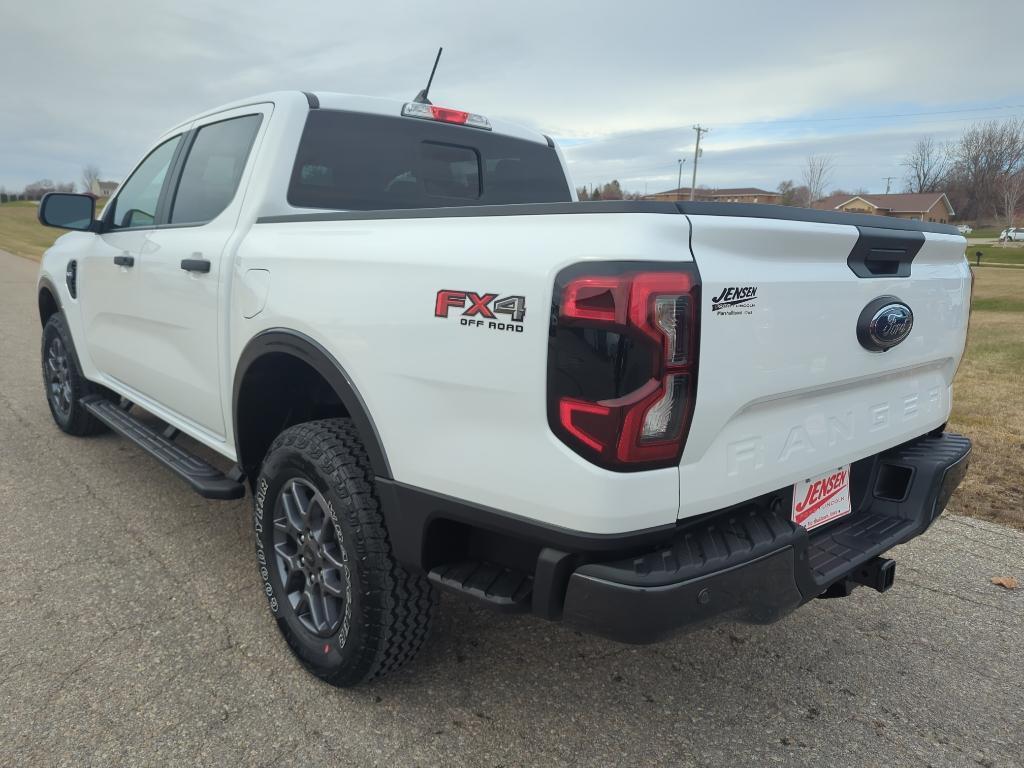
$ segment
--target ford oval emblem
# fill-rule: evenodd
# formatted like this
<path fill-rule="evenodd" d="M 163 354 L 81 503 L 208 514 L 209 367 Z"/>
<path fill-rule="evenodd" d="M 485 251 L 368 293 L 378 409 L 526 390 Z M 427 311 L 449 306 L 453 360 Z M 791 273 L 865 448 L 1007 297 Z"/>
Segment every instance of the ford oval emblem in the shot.
<path fill-rule="evenodd" d="M 862 346 L 872 352 L 884 352 L 899 344 L 908 337 L 912 330 L 914 320 L 913 313 L 909 306 L 893 296 L 882 296 L 870 302 L 861 313 L 857 325 L 857 337 Z"/>

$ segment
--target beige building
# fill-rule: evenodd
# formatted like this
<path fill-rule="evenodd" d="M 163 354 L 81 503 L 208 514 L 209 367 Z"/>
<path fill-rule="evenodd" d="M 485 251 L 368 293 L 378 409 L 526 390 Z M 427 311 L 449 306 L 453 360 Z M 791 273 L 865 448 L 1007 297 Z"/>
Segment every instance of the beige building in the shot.
<path fill-rule="evenodd" d="M 941 223 L 948 223 L 955 213 L 945 193 L 901 193 L 899 194 L 867 194 L 850 196 L 849 194 L 833 195 L 815 202 L 811 207 L 822 210 L 835 210 L 853 213 L 870 214 Z"/>
<path fill-rule="evenodd" d="M 782 196 L 779 192 L 772 192 L 757 188 L 723 188 L 719 189 L 697 188 L 694 195 L 694 201 L 711 202 L 751 203 L 768 204 L 781 204 Z M 682 188 L 648 195 L 643 199 L 670 201 L 690 199 L 690 188 Z"/>
<path fill-rule="evenodd" d="M 107 181 L 93 180 L 90 191 L 94 195 L 99 198 L 109 198 L 116 190 L 118 186 L 118 182 L 114 181 Z"/>

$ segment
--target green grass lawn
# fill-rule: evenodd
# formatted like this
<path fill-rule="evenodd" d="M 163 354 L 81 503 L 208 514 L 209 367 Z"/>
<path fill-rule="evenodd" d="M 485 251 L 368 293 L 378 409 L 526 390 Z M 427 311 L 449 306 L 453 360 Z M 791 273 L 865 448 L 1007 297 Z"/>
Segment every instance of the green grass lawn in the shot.
<path fill-rule="evenodd" d="M 39 259 L 44 251 L 52 245 L 55 239 L 66 231 L 42 226 L 37 219 L 38 205 L 31 201 L 15 201 L 0 205 L 0 249 L 28 258 Z M 97 201 L 97 215 L 102 209 L 103 201 Z"/>
<path fill-rule="evenodd" d="M 968 435 L 974 442 L 974 452 L 967 478 L 954 495 L 950 508 L 953 512 L 994 520 L 1024 529 L 1024 407 L 1024 389 L 1019 385 L 1024 366 L 1024 269 L 976 269 L 968 344 L 953 387 L 954 406 L 949 428 Z"/>
<path fill-rule="evenodd" d="M 980 265 L 983 266 L 996 264 L 1003 265 L 1015 265 L 1024 266 L 1024 244 L 1017 244 L 1013 246 L 993 245 L 968 245 L 966 251 L 968 259 L 972 266 L 976 266 L 976 255 L 979 251 L 982 253 Z"/>
<path fill-rule="evenodd" d="M 994 226 L 975 227 L 971 233 L 965 236 L 969 238 L 997 238 L 1005 226 Z"/>
<path fill-rule="evenodd" d="M 36 203 L 27 201 L 16 201 L 0 205 L 0 247 L 15 254 L 38 259 L 46 248 L 52 244 L 61 231 L 44 227 L 38 223 L 37 216 L 38 207 Z"/>

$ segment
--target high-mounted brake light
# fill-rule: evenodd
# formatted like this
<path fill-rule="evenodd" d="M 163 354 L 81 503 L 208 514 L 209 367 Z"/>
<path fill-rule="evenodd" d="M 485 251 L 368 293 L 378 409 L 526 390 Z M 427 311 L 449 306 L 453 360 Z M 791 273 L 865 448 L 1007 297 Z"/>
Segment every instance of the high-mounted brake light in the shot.
<path fill-rule="evenodd" d="M 699 306 L 699 281 L 694 268 L 640 270 L 626 263 L 617 271 L 607 264 L 595 274 L 584 266 L 571 268 L 561 275 L 556 289 L 552 352 L 549 361 L 549 419 L 556 434 L 574 450 L 594 462 L 615 470 L 647 469 L 678 464 L 694 409 L 696 395 Z"/>
<path fill-rule="evenodd" d="M 402 115 L 416 118 L 467 126 L 487 130 L 492 130 L 488 119 L 481 115 L 425 103 L 409 102 L 402 107 Z"/>

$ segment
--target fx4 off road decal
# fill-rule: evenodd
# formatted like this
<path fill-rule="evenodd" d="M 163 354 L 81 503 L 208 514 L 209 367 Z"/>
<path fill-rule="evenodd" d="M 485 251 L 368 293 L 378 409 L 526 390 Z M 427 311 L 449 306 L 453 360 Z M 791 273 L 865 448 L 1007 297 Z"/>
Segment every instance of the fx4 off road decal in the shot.
<path fill-rule="evenodd" d="M 449 290 L 439 290 L 436 296 L 434 316 L 438 318 L 449 318 L 451 311 L 461 312 L 459 319 L 462 326 L 510 332 L 522 332 L 526 309 L 524 296 L 508 296 L 500 298 L 498 293 L 476 293 L 471 291 Z"/>
<path fill-rule="evenodd" d="M 724 288 L 718 296 L 712 298 L 712 311 L 719 315 L 748 315 L 753 314 L 757 296 L 757 286 L 734 286 Z"/>

